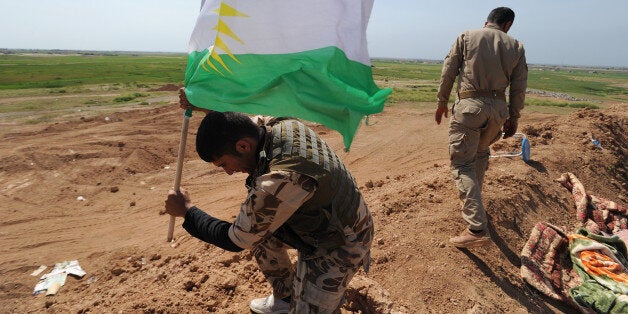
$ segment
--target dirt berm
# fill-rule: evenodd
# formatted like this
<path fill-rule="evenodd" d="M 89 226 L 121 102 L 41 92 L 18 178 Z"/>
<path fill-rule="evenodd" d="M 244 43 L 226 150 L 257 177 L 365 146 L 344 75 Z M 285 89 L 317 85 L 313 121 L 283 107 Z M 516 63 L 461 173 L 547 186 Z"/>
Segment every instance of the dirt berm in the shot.
<path fill-rule="evenodd" d="M 104 115 L 45 125 L 3 125 L 0 134 L 0 308 L 3 313 L 47 312 L 52 313 L 114 313 L 197 312 L 247 313 L 249 300 L 270 294 L 270 289 L 248 251 L 232 254 L 190 237 L 180 226 L 181 219 L 176 220 L 175 245 L 166 242 L 168 218 L 157 214 L 174 179 L 182 113 L 175 104 L 164 107 Z M 577 226 L 574 203 L 569 191 L 553 180 L 565 172 L 575 173 L 589 193 L 625 204 L 627 179 L 626 164 L 626 106 L 622 104 L 602 110 L 581 110 L 565 116 L 524 112 L 519 127 L 531 141 L 531 161 L 526 163 L 520 158 L 492 158 L 484 189 L 484 201 L 489 215 L 493 243 L 487 247 L 462 251 L 449 246 L 448 239 L 464 227 L 454 186 L 449 173 L 447 147 L 447 125 L 435 125 L 432 111 L 415 110 L 409 105 L 395 105 L 370 118 L 371 125 L 361 127 L 349 153 L 343 153 L 340 135 L 317 125 L 312 125 L 335 149 L 356 178 L 375 218 L 376 230 L 370 274 L 359 273 L 348 291 L 345 310 L 366 313 L 386 313 L 394 311 L 409 313 L 522 313 L 573 312 L 570 308 L 548 301 L 521 280 L 519 254 L 533 226 L 541 220 L 573 229 Z M 182 183 L 200 208 L 227 221 L 234 219 L 245 193 L 244 175 L 229 176 L 198 158 L 193 147 L 195 130 L 202 117 L 195 115 L 191 120 Z M 55 296 L 31 295 L 38 278 L 29 274 L 43 264 L 49 272 L 55 263 L 76 259 L 87 273 L 81 280 L 70 276 Z M 516 151 L 519 142 L 503 141 L 494 148 Z M 593 146 L 591 136 L 599 141 L 603 149 Z"/>

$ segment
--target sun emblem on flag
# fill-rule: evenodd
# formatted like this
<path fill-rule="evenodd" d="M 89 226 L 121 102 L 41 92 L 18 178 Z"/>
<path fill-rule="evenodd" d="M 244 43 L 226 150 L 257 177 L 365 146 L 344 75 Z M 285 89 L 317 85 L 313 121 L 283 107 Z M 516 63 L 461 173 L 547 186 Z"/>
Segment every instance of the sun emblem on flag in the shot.
<path fill-rule="evenodd" d="M 230 73 L 232 73 L 228 66 L 225 63 L 216 50 L 219 49 L 225 53 L 236 62 L 241 63 L 232 53 L 226 43 L 222 40 L 222 36 L 228 36 L 244 45 L 244 43 L 229 27 L 226 22 L 223 21 L 222 17 L 250 17 L 221 1 L 220 6 L 217 10 L 214 10 L 219 16 L 217 24 L 213 29 L 217 31 L 214 45 L 210 46 L 208 55 L 205 63 L 203 63 L 203 68 L 210 73 L 212 71 L 206 67 L 209 67 L 224 77 L 224 73 L 218 68 L 220 67 Z"/>

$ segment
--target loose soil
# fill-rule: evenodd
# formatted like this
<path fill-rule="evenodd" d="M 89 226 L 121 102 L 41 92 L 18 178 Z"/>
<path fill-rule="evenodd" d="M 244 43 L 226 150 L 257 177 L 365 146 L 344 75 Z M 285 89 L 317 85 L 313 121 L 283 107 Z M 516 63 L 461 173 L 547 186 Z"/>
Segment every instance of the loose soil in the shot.
<path fill-rule="evenodd" d="M 176 104 L 163 107 L 130 111 L 41 125 L 3 125 L 0 129 L 0 306 L 2 313 L 50 312 L 101 313 L 207 312 L 247 313 L 249 300 L 267 295 L 272 292 L 248 251 L 232 254 L 190 237 L 180 225 L 183 219 L 177 219 L 173 244 L 166 241 L 169 217 L 158 215 L 168 190 L 173 186 L 183 113 Z M 457 197 L 449 171 L 447 125 L 435 125 L 432 111 L 414 110 L 410 104 L 398 104 L 370 118 L 370 125 L 361 127 L 349 153 L 343 152 L 340 135 L 313 123 L 312 127 L 336 150 L 358 182 L 374 216 L 376 232 L 370 273 L 358 273 L 348 290 L 344 312 L 381 313 L 549 313 L 574 312 L 570 308 L 547 299 L 520 279 L 520 252 L 534 225 L 542 220 L 574 230 L 577 226 L 574 203 L 569 191 L 553 180 L 563 172 L 573 172 L 590 193 L 626 204 L 626 183 L 627 113 L 625 104 L 617 104 L 603 110 L 582 110 L 565 116 L 524 112 L 519 128 L 530 139 L 532 160 L 527 163 L 520 157 L 491 158 L 483 195 L 489 218 L 493 243 L 483 248 L 460 250 L 448 245 L 448 238 L 464 229 Z M 189 190 L 196 205 L 215 216 L 230 221 L 234 219 L 245 193 L 244 174 L 230 176 L 197 158 L 194 147 L 195 131 L 202 117 L 197 114 L 191 118 L 181 186 Z M 55 296 L 31 295 L 38 278 L 29 274 L 44 264 L 49 272 L 55 263 L 77 259 L 87 274 L 81 278 L 70 277 Z M 503 140 L 493 148 L 503 151 L 517 151 L 521 142 Z M 601 142 L 602 150 L 591 143 L 591 136 Z"/>

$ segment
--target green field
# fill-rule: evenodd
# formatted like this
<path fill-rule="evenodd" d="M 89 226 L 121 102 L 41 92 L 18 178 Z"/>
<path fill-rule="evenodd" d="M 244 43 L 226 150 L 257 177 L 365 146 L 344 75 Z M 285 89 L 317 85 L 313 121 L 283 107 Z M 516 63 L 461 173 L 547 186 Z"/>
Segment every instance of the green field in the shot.
<path fill-rule="evenodd" d="M 0 54 L 0 122 L 10 122 L 23 121 L 29 123 L 53 120 L 70 112 L 80 111 L 82 115 L 101 111 L 147 105 L 164 105 L 176 99 L 176 92 L 153 90 L 166 84 L 182 85 L 187 58 L 185 54 L 84 53 L 80 54 Z M 536 107 L 555 108 L 557 112 L 567 112 L 571 109 L 586 107 L 603 108 L 612 103 L 622 103 L 628 101 L 628 70 L 530 66 L 528 88 L 534 90 L 525 100 L 531 111 Z M 408 104 L 422 108 L 428 108 L 434 106 L 441 68 L 440 64 L 412 61 L 374 60 L 373 65 L 373 74 L 378 86 L 394 89 L 387 105 Z"/>
<path fill-rule="evenodd" d="M 569 68 L 529 66 L 528 89 L 535 90 L 527 96 L 526 105 L 532 107 L 581 108 L 585 107 L 596 108 L 602 108 L 611 103 L 622 103 L 628 101 L 628 70 L 581 68 Z M 433 104 L 436 100 L 436 95 L 440 78 L 441 64 L 407 61 L 377 61 L 373 61 L 374 69 L 374 76 L 380 86 L 392 87 L 394 91 L 390 99 L 390 103 L 416 102 L 418 103 L 429 102 Z"/>
<path fill-rule="evenodd" d="M 187 61 L 187 54 L 133 54 L 129 53 L 115 54 L 93 54 L 8 54 L 0 55 L 0 122 L 15 122 L 36 123 L 44 121 L 51 121 L 63 116 L 82 115 L 90 115 L 109 110 L 111 111 L 148 105 L 165 105 L 176 99 L 176 93 L 172 91 L 150 91 L 168 84 L 182 85 L 184 80 L 184 72 Z"/>
<path fill-rule="evenodd" d="M 139 55 L 125 54 L 123 55 L 35 55 L 0 55 L 0 90 L 51 88 L 62 88 L 102 84 L 131 84 L 154 83 L 182 83 L 184 78 L 183 74 L 187 61 L 187 56 L 183 54 L 161 55 Z"/>

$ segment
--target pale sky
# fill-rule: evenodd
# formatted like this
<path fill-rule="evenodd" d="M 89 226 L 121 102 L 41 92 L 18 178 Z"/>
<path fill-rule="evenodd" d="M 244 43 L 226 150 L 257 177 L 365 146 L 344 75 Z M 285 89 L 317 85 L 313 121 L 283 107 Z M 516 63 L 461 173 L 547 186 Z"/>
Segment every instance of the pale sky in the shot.
<path fill-rule="evenodd" d="M 509 34 L 524 43 L 528 64 L 543 64 L 628 67 L 628 20 L 625 16 L 628 9 L 628 0 L 520 0 L 516 1 L 470 0 L 376 0 L 367 32 L 370 57 L 376 57 L 442 60 L 456 37 L 464 30 L 482 27 L 490 10 L 499 6 L 508 6 L 516 12 L 516 18 Z M 189 38 L 200 6 L 199 0 L 0 0 L 0 48 L 173 52 L 186 52 Z"/>

